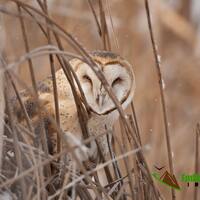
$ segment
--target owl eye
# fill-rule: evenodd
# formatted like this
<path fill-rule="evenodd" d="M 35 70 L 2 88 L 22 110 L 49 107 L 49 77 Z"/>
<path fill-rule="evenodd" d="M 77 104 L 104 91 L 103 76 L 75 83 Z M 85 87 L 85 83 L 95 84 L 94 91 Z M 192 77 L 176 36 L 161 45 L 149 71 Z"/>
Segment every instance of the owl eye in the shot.
<path fill-rule="evenodd" d="M 84 75 L 83 78 L 84 80 L 91 83 L 92 85 L 92 81 L 88 75 Z"/>
<path fill-rule="evenodd" d="M 119 84 L 123 81 L 122 78 L 119 77 L 115 79 L 112 83 L 112 87 L 117 84 Z"/>

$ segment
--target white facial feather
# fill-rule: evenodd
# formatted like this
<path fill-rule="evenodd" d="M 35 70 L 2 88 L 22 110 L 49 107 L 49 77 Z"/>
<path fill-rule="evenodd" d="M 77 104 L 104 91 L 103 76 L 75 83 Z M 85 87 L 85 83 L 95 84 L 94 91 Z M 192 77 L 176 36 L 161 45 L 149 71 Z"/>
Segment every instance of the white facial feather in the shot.
<path fill-rule="evenodd" d="M 89 65 L 85 64 L 87 63 L 81 63 L 83 64 L 79 64 L 79 66 L 76 72 L 77 75 L 82 87 L 83 91 L 86 95 L 86 99 L 91 108 L 96 112 L 96 113 L 101 114 L 105 113 L 114 108 L 114 104 L 113 102 L 105 90 L 104 87 L 101 82 L 96 75 L 92 70 Z M 102 67 L 98 66 L 104 75 L 106 79 L 112 88 L 115 94 L 119 101 L 123 104 L 126 100 L 131 92 L 133 83 L 134 81 L 132 76 L 131 78 L 130 72 L 124 67 L 119 64 L 109 64 Z"/>

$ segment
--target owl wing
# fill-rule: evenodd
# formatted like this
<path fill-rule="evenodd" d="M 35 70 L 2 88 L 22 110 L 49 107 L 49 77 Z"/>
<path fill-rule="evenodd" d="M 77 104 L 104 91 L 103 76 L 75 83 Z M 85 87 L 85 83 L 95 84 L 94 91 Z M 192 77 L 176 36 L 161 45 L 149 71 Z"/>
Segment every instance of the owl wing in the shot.
<path fill-rule="evenodd" d="M 65 98 L 73 100 L 73 97 L 70 85 L 64 72 L 63 69 L 59 69 L 56 73 L 56 81 L 58 94 L 59 98 Z M 51 76 L 44 80 L 40 82 L 39 82 L 38 86 L 38 90 L 40 95 L 46 93 L 53 93 L 53 80 Z"/>
<path fill-rule="evenodd" d="M 40 131 L 41 125 L 41 120 L 39 116 L 39 111 L 44 122 L 45 130 L 47 134 L 48 145 L 51 153 L 56 152 L 57 136 L 56 128 L 52 126 L 51 122 L 50 117 L 55 119 L 55 107 L 53 90 L 52 77 L 49 77 L 39 83 L 37 87 L 38 89 L 38 95 L 40 106 L 38 110 L 38 105 L 35 99 L 30 94 L 28 91 L 23 91 L 19 93 L 21 97 L 28 115 L 34 128 L 36 137 Z M 81 137 L 81 131 L 80 126 L 78 120 L 76 108 L 70 86 L 66 77 L 62 69 L 61 69 L 56 72 L 56 76 L 58 97 L 60 120 L 60 125 L 63 131 L 67 131 L 70 132 L 80 139 Z M 14 114 L 16 117 L 18 122 L 27 128 L 27 124 L 26 122 L 24 113 L 16 97 L 11 100 L 12 102 Z M 34 140 L 29 143 L 34 144 Z"/>

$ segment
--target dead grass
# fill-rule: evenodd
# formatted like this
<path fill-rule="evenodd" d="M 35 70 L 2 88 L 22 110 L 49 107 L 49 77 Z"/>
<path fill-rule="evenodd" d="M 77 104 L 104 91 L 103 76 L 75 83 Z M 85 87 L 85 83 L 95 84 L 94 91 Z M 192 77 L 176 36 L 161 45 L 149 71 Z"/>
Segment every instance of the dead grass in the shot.
<path fill-rule="evenodd" d="M 199 75 L 199 60 L 194 54 L 195 42 L 198 36 L 196 31 L 191 22 L 183 15 L 162 3 L 153 4 L 146 1 L 109 1 L 105 0 L 95 1 L 50 1 L 42 0 L 32 1 L 10 0 L 1 4 L 0 10 L 5 16 L 7 36 L 6 49 L 6 62 L 4 66 L 6 79 L 5 84 L 5 96 L 7 111 L 5 115 L 5 127 L 6 133 L 3 137 L 3 164 L 1 172 L 0 186 L 2 193 L 6 192 L 14 199 L 124 199 L 188 199 L 193 193 L 192 189 L 187 190 L 186 186 L 180 183 L 183 190 L 179 192 L 172 191 L 172 196 L 169 188 L 159 185 L 152 179 L 151 172 L 155 171 L 154 165 L 163 166 L 178 178 L 183 173 L 191 174 L 198 171 L 198 135 L 195 140 L 195 128 L 199 118 Z M 90 111 L 80 86 L 79 88 L 82 98 L 79 97 L 75 84 L 80 85 L 68 61 L 73 57 L 77 57 L 88 63 L 102 82 L 107 91 L 117 107 L 120 114 L 120 127 L 117 123 L 114 132 L 114 144 L 110 145 L 110 161 L 102 157 L 103 163 L 97 163 L 89 170 L 77 159 L 74 150 L 79 147 L 71 148 L 69 143 L 67 148 L 62 148 L 62 133 L 59 116 L 57 88 L 55 70 L 62 67 L 72 89 L 79 116 L 85 145 L 98 138 L 88 137 L 86 125 Z M 95 64 L 87 52 L 96 49 L 102 49 L 111 50 L 119 53 L 133 64 L 136 75 L 137 89 L 134 102 L 127 111 L 129 117 L 125 114 L 101 72 L 95 71 Z M 53 82 L 55 109 L 55 118 L 50 119 L 56 129 L 58 138 L 57 151 L 56 155 L 50 155 L 48 151 L 47 139 L 41 113 L 45 110 L 38 99 L 37 88 L 37 82 L 51 73 Z M 18 91 L 25 88 L 35 100 L 38 110 L 38 116 L 41 122 L 40 139 L 38 146 L 31 144 L 29 138 L 34 136 L 33 125 Z M 13 105 L 9 102 L 14 93 L 26 118 L 25 127 L 18 123 L 13 113 Z M 70 152 L 80 167 L 81 175 L 76 171 L 74 166 L 66 164 L 65 154 Z M 100 172 L 104 172 L 107 184 L 102 186 Z M 194 190 L 194 199 L 198 198 L 198 191 Z M 167 7 L 167 15 L 161 15 Z M 169 25 L 169 17 L 174 22 Z M 192 147 L 196 142 L 196 150 Z M 180 31 L 178 25 L 185 31 Z M 199 132 L 199 125 L 196 130 Z"/>

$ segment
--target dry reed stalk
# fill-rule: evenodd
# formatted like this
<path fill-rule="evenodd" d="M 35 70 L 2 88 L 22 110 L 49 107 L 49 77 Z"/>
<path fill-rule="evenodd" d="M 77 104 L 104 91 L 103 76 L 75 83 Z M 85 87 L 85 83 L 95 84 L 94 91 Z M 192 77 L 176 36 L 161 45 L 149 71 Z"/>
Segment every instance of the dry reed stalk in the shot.
<path fill-rule="evenodd" d="M 55 67 L 53 55 L 49 55 L 50 66 L 51 70 L 52 79 L 53 87 L 54 98 L 55 110 L 56 121 L 59 127 L 60 124 L 60 120 L 59 107 L 59 101 L 58 97 L 57 86 L 55 72 Z M 37 1 L 40 6 L 42 10 L 43 8 L 44 13 L 48 16 L 48 9 L 47 2 L 48 1 L 44 0 L 44 4 L 39 0 L 37 0 Z M 57 133 L 57 151 L 60 152 L 62 147 L 62 136 Z M 47 25 L 47 36 L 48 44 L 52 44 L 51 34 L 49 29 Z"/>
<path fill-rule="evenodd" d="M 80 162 L 76 157 L 73 151 L 71 152 L 72 154 L 73 156 L 77 163 L 78 163 L 79 167 L 84 174 L 85 174 L 85 178 L 87 178 L 87 179 L 91 184 L 91 179 L 90 178 L 87 174 L 86 171 L 83 166 L 81 162 L 80 164 Z M 59 132 L 59 127 L 55 123 L 53 119 L 50 120 L 52 120 L 52 124 L 53 122 L 55 126 L 56 127 L 58 132 Z M 66 154 L 66 151 L 64 151 L 63 155 Z M 98 192 L 96 191 L 97 196 L 99 196 Z M 45 165 L 49 163 L 48 161 Z M 67 145 L 70 147 L 70 144 Z M 70 152 L 70 151 L 71 150 L 67 151 L 68 152 Z M 57 158 L 61 157 L 59 156 L 60 157 L 55 157 Z M 42 109 L 42 107 L 39 108 Z M 96 189 L 94 188 L 93 188 L 94 190 Z M 39 165 L 42 166 L 44 165 Z M 44 188 L 43 186 L 42 188 Z M 28 88 L 27 89 L 28 91 Z M 15 180 L 16 182 L 16 179 Z"/>
<path fill-rule="evenodd" d="M 48 155 L 49 153 L 47 141 L 47 137 L 45 131 L 44 123 L 42 117 L 41 111 L 39 110 L 38 109 L 38 113 L 41 125 L 40 133 L 41 135 L 41 148 L 45 150 L 43 151 Z M 33 66 L 32 60 L 30 59 L 28 59 L 29 69 L 30 74 L 33 88 L 35 97 L 37 100 L 36 102 L 38 102 L 38 96 L 37 85 L 34 71 Z M 19 18 L 22 32 L 22 37 L 24 42 L 26 54 L 27 53 L 31 50 L 30 49 L 28 39 L 26 31 L 25 24 L 23 17 L 21 17 Z M 45 169 L 45 173 L 49 178 L 51 175 L 51 169 L 50 165 L 46 165 L 44 169 Z M 41 175 L 39 176 L 41 185 L 44 185 L 44 179 L 42 175 L 43 175 L 42 173 L 43 169 L 40 169 L 39 174 Z M 22 11 L 21 10 L 21 6 L 17 3 L 16 2 L 19 14 L 20 15 Z M 45 199 L 46 194 L 44 193 L 42 193 L 42 199 Z"/>
<path fill-rule="evenodd" d="M 31 121 L 28 115 L 27 111 L 23 102 L 21 98 L 18 90 L 9 72 L 6 72 L 6 74 L 11 83 L 16 95 L 22 109 L 23 113 L 25 116 L 26 124 L 27 122 L 27 127 L 28 127 L 30 132 L 31 132 L 32 135 L 34 130 L 32 125 L 31 122 Z"/>
<path fill-rule="evenodd" d="M 92 0 L 87 0 L 92 12 L 93 16 L 95 20 L 98 32 L 101 38 L 102 33 L 100 23 L 99 23 L 97 15 L 93 5 L 91 1 Z"/>
<path fill-rule="evenodd" d="M 73 87 L 74 88 L 75 88 L 74 84 Z M 71 81 L 72 83 L 72 78 Z M 78 110 L 80 110 L 79 108 Z M 65 70 L 65 72 L 66 72 L 66 71 Z M 69 76 L 69 73 L 68 74 Z M 55 90 L 54 89 L 54 91 L 55 91 Z M 76 98 L 75 99 L 76 101 Z M 83 121 L 83 120 L 82 119 L 82 121 Z M 46 142 L 45 141 L 45 143 L 46 143 Z"/>
<path fill-rule="evenodd" d="M 132 196 L 134 199 L 138 196 L 137 195 L 134 191 L 135 186 L 134 183 L 133 177 L 131 171 L 130 165 L 131 161 L 130 163 L 130 158 L 126 158 L 125 160 L 124 158 L 124 161 L 127 173 L 128 173 L 129 185 Z M 128 151 L 128 144 L 127 142 L 128 138 L 126 138 L 126 134 L 125 133 L 124 135 L 122 130 L 122 146 L 121 144 L 120 149 L 123 154 Z M 122 129 L 123 129 L 123 125 L 122 124 Z"/>
<path fill-rule="evenodd" d="M 4 90 L 4 74 L 1 70 L 0 74 L 0 170 L 1 172 L 2 162 L 3 145 L 3 141 L 4 123 L 4 113 L 5 107 Z M 2 15 L 0 15 L 0 69 L 2 69 L 3 65 L 2 67 L 4 61 L 3 60 L 3 56 L 2 54 L 4 49 L 6 37 L 5 39 L 5 32 L 4 28 Z"/>
<path fill-rule="evenodd" d="M 135 154 L 143 149 L 141 148 L 137 148 L 139 149 L 135 149 L 127 152 L 119 156 L 117 156 L 114 160 L 110 160 L 104 163 L 100 164 L 95 168 L 89 171 L 88 171 L 87 175 L 88 173 L 88 175 L 93 173 L 99 170 L 104 168 L 104 167 L 109 165 L 116 161 L 121 160 L 133 154 Z M 70 183 L 67 185 L 66 185 L 64 189 L 66 189 L 73 186 L 73 184 L 78 183 L 79 181 L 84 179 L 85 177 L 85 175 L 82 175 L 76 179 L 71 183 Z M 62 191 L 58 190 L 55 194 L 50 197 L 49 199 L 53 199 L 56 196 Z"/>
<path fill-rule="evenodd" d="M 194 170 L 196 175 L 197 174 L 199 173 L 199 145 L 200 129 L 200 124 L 198 123 L 196 127 L 196 135 L 195 142 L 196 140 L 195 151 L 195 170 Z M 198 198 L 198 189 L 196 186 L 194 189 L 194 200 L 197 200 Z"/>
<path fill-rule="evenodd" d="M 102 33 L 102 39 L 103 45 L 105 50 L 106 49 L 109 47 L 109 49 L 111 48 L 109 36 L 109 34 L 106 21 L 105 20 L 105 13 L 103 9 L 102 2 L 101 0 L 99 1 L 100 7 L 99 5 L 100 9 L 101 27 L 101 29 L 100 33 Z M 147 169 L 148 176 L 149 176 L 148 180 L 151 180 L 150 183 L 154 189 L 153 188 L 155 196 L 157 199 L 159 195 L 158 194 L 160 193 L 157 193 L 154 185 L 153 182 L 152 178 L 148 169 L 147 164 L 141 152 L 139 152 L 140 156 L 139 154 L 140 159 L 139 159 L 142 163 L 146 165 Z M 133 134 L 130 135 L 134 138 L 135 148 L 139 147 L 139 143 L 141 146 L 141 141 L 139 135 L 139 130 L 135 113 L 134 109 L 133 111 L 133 114 L 137 130 L 138 136 Z M 126 136 L 129 137 L 128 134 L 132 133 L 131 127 L 125 122 L 125 125 L 126 123 L 128 129 L 125 128 L 126 131 L 124 132 L 128 135 Z M 130 169 L 128 169 L 128 164 L 126 160 L 124 160 L 127 171 L 129 171 L 129 175 L 130 183 L 132 183 L 130 173 Z M 132 195 L 134 195 L 133 188 L 133 183 L 131 187 L 130 185 L 131 192 L 132 190 Z M 92 10 L 95 17 L 96 15 L 93 7 Z M 123 117 L 121 114 L 122 120 L 123 121 L 124 121 Z M 97 23 L 96 23 L 99 29 L 98 22 L 98 20 Z M 114 27 L 112 27 L 113 29 L 113 33 L 114 31 Z M 117 41 L 117 37 L 115 40 Z M 122 152 L 122 148 L 121 146 L 121 150 Z M 109 17 L 112 19 L 111 16 Z M 91 4 L 90 6 L 92 7 Z M 107 44 L 106 41 L 108 42 Z M 112 24 L 112 20 L 111 21 Z M 107 40 L 105 39 L 107 38 Z M 131 146 L 133 146 L 132 144 Z M 108 10 L 109 12 L 109 9 Z M 109 13 L 110 15 L 110 12 Z M 96 17 L 95 18 L 96 20 Z M 115 38 L 115 35 L 114 36 Z M 135 132 L 136 134 L 136 131 Z M 123 133 L 122 134 L 123 136 Z"/>
<path fill-rule="evenodd" d="M 111 12 L 110 1 L 106 0 L 106 9 L 109 16 L 111 25 L 111 29 L 115 44 L 115 46 L 118 52 L 120 53 L 119 41 L 118 40 L 117 35 L 115 31 L 113 20 Z"/>
<path fill-rule="evenodd" d="M 173 162 L 172 157 L 172 153 L 170 137 L 169 129 L 168 124 L 168 120 L 166 106 L 166 102 L 164 94 L 163 83 L 163 79 L 161 71 L 161 64 L 159 58 L 157 47 L 155 41 L 153 32 L 153 28 L 151 22 L 150 10 L 148 0 L 145 0 L 145 6 L 147 17 L 149 31 L 152 45 L 154 58 L 155 59 L 155 63 L 157 74 L 159 85 L 161 101 L 162 110 L 163 114 L 164 125 L 165 129 L 165 134 L 167 149 L 168 160 L 169 164 L 170 172 L 172 174 L 174 174 Z M 175 191 L 172 187 L 172 199 L 174 200 L 176 199 L 175 192 Z"/>
<path fill-rule="evenodd" d="M 9 87 L 5 88 L 5 100 L 8 114 L 9 122 L 11 129 L 13 135 L 12 135 L 14 140 L 14 144 L 15 154 L 17 166 L 19 170 L 19 173 L 22 173 L 23 171 L 22 157 L 21 150 L 18 143 L 18 138 L 15 127 L 14 126 L 14 119 L 11 105 L 9 99 L 8 88 Z M 25 200 L 26 198 L 26 187 L 25 180 L 23 177 L 20 181 L 20 183 L 22 190 L 22 200 Z M 8 85 L 8 82 L 7 83 Z"/>
<path fill-rule="evenodd" d="M 0 76 L 0 170 L 2 166 L 2 162 L 3 146 L 3 141 L 2 137 L 3 139 L 4 127 L 4 113 L 5 107 L 4 92 L 4 75 L 1 71 Z M 0 69 L 1 67 L 1 60 L 0 62 Z"/>
<path fill-rule="evenodd" d="M 104 3 L 102 1 L 104 0 L 99 0 L 99 6 L 100 18 L 101 30 L 102 36 L 101 34 L 103 45 L 103 49 L 106 50 L 110 51 L 111 50 L 111 46 L 109 33 L 106 19 L 105 12 Z"/>
<path fill-rule="evenodd" d="M 50 28 L 57 31 L 57 34 L 61 34 L 59 35 L 61 36 L 75 48 L 75 50 L 79 52 L 83 57 L 85 62 L 88 63 L 91 68 L 102 82 L 106 90 L 115 104 L 119 112 L 129 131 L 131 130 L 131 128 L 127 123 L 126 118 L 124 114 L 123 110 L 120 104 L 114 94 L 111 87 L 110 87 L 102 73 L 103 72 L 96 70 L 99 68 L 95 65 L 97 64 L 92 60 L 90 56 L 85 50 L 72 36 L 56 23 L 53 21 L 48 17 L 35 8 L 21 2 L 17 0 L 10 0 L 16 2 L 21 5 L 20 6 L 29 8 L 30 9 L 34 11 L 38 14 L 47 19 L 51 22 L 50 23 L 54 24 L 54 26 L 49 26 L 49 28 Z M 2 8 L 0 9 L 3 13 L 14 15 L 6 9 Z M 19 15 L 15 13 L 14 16 L 18 16 L 16 17 L 22 16 L 27 19 L 31 19 L 26 17 L 28 16 Z M 43 24 L 42 22 L 37 20 L 37 22 Z M 33 20 L 32 17 L 31 20 Z M 56 30 L 55 28 L 56 26 Z"/>
<path fill-rule="evenodd" d="M 83 144 L 86 144 L 107 133 L 107 131 L 103 134 L 93 137 L 88 137 L 86 124 L 90 113 L 90 109 L 86 101 L 78 80 L 67 59 L 69 57 L 80 57 L 84 62 L 88 63 L 97 76 L 101 81 L 106 90 L 113 101 L 120 114 L 121 119 L 123 123 L 124 132 L 123 136 L 126 142 L 123 146 L 129 145 L 137 150 L 128 151 L 128 149 L 121 148 L 121 154 L 118 158 L 114 156 L 112 148 L 110 148 L 111 160 L 104 160 L 104 163 L 96 166 L 96 168 L 86 171 L 83 165 L 79 161 L 74 154 L 74 150 L 80 146 L 69 148 L 63 149 L 53 156 L 49 157 L 47 148 L 44 148 L 47 143 L 46 138 L 43 137 L 43 148 L 46 154 L 44 160 L 40 153 L 37 158 L 38 163 L 23 171 L 16 177 L 9 179 L 0 185 L 0 187 L 4 187 L 17 181 L 31 176 L 34 171 L 40 173 L 40 175 L 36 174 L 37 184 L 37 195 L 33 197 L 45 199 L 45 189 L 51 179 L 54 179 L 49 172 L 47 180 L 44 180 L 43 173 L 40 169 L 64 155 L 71 152 L 75 160 L 78 164 L 83 173 L 83 175 L 72 180 L 72 182 L 64 186 L 65 180 L 61 180 L 62 183 L 60 188 L 56 190 L 54 194 L 48 196 L 48 199 L 53 199 L 57 196 L 62 199 L 63 192 L 72 187 L 73 191 L 77 191 L 77 194 L 84 199 L 91 199 L 90 195 L 87 191 L 87 187 L 81 187 L 80 182 L 84 179 L 89 185 L 96 195 L 97 199 L 101 199 L 103 194 L 107 200 L 112 196 L 113 198 L 126 199 L 126 189 L 130 186 L 131 196 L 135 196 L 134 192 L 135 188 L 134 182 L 132 177 L 133 171 L 131 164 L 133 163 L 128 161 L 130 155 L 135 154 L 134 160 L 138 170 L 136 177 L 143 173 L 144 181 L 149 184 L 149 191 L 153 191 L 155 200 L 159 198 L 158 193 L 154 185 L 146 162 L 142 152 L 141 142 L 135 112 L 134 115 L 134 126 L 128 119 L 107 81 L 88 53 L 78 42 L 73 36 L 66 31 L 48 16 L 47 1 L 37 0 L 41 10 L 22 2 L 18 0 L 9 0 L 18 4 L 19 13 L 12 12 L 4 8 L 0 7 L 1 11 L 12 16 L 18 17 L 20 19 L 22 32 L 26 50 L 24 56 L 12 65 L 8 65 L 8 67 L 18 66 L 27 60 L 29 61 L 30 75 L 31 73 L 33 87 L 36 95 L 23 84 L 27 90 L 35 99 L 38 105 L 38 110 L 46 110 L 41 107 L 37 95 L 37 89 L 34 74 L 32 67 L 32 59 L 35 57 L 47 55 L 49 56 L 54 88 L 54 95 L 56 115 L 56 121 L 52 117 L 50 120 L 58 134 L 62 135 L 63 133 L 59 126 L 59 119 L 58 98 L 56 86 L 54 63 L 54 54 L 63 69 L 71 87 L 80 118 L 79 119 L 83 134 L 84 139 Z M 35 22 L 47 39 L 48 46 L 39 48 L 32 51 L 30 50 L 24 20 L 31 20 Z M 106 19 L 105 12 L 102 0 L 99 0 L 100 22 L 99 23 L 92 4 L 88 0 L 98 27 L 99 33 L 102 38 L 102 42 L 105 49 L 111 49 L 110 39 Z M 103 168 L 104 168 L 109 183 L 115 183 L 112 187 L 107 190 L 99 184 L 97 176 L 94 182 L 91 177 L 95 172 Z M 117 161 L 122 158 L 126 166 L 126 173 L 129 174 L 125 176 L 129 181 L 126 187 L 120 172 Z M 63 45 L 60 39 L 64 39 L 79 55 L 74 55 L 64 51 Z M 27 120 L 27 124 L 30 122 L 24 110 L 23 105 L 16 89 L 13 84 L 14 89 L 16 93 L 22 109 Z M 112 164 L 115 174 L 115 179 L 113 179 L 110 169 L 106 166 Z M 55 37 L 55 42 L 58 47 L 52 46 Z M 76 82 L 79 87 L 78 90 L 75 86 Z M 83 98 L 79 97 L 77 89 Z M 29 192 L 32 193 L 33 189 L 31 187 Z M 137 180 L 138 187 L 141 187 Z M 114 188 L 118 188 L 116 193 Z M 31 198 L 32 194 L 27 195 Z M 14 73 L 10 74 L 16 77 Z M 34 152 L 33 158 L 36 157 Z M 35 17 L 39 15 L 41 18 Z M 131 156 L 129 160 L 133 160 Z M 142 169 L 140 169 L 140 165 L 142 165 Z M 18 82 L 24 82 L 19 80 L 18 80 Z"/>

